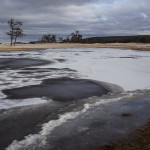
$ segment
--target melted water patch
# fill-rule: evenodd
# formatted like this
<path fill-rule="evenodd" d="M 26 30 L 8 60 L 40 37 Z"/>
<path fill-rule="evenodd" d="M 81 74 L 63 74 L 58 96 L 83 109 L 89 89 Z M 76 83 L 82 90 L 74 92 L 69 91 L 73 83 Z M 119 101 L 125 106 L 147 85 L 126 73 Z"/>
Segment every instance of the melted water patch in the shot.
<path fill-rule="evenodd" d="M 38 85 L 35 85 L 18 88 L 3 90 L 4 94 L 8 95 L 8 98 L 17 99 L 28 98 L 41 97 L 45 97 L 50 98 L 57 101 L 68 101 L 75 100 L 83 98 L 85 98 L 93 96 L 101 96 L 108 93 L 110 91 L 100 84 L 96 83 L 95 83 L 89 80 L 76 79 L 66 78 L 58 78 L 56 79 L 50 79 L 46 80 L 42 83 Z"/>
<path fill-rule="evenodd" d="M 4 69 L 8 68 L 13 69 L 17 69 L 27 67 L 41 65 L 45 65 L 49 63 L 53 63 L 45 60 L 34 59 L 24 58 L 0 58 L 0 69 Z"/>

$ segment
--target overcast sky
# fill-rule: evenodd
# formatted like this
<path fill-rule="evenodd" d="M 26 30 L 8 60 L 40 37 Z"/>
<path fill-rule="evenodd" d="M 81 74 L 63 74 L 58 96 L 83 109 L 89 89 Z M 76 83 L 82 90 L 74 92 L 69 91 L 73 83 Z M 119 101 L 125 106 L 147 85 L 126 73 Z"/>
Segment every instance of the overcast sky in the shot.
<path fill-rule="evenodd" d="M 4 40 L 4 36 L 6 37 L 4 33 L 8 31 L 9 29 L 7 22 L 10 18 L 18 19 L 24 22 L 23 28 L 26 35 L 26 38 L 30 36 L 34 37 L 48 33 L 59 35 L 68 35 L 72 32 L 78 30 L 83 35 L 99 36 L 122 35 L 133 35 L 150 34 L 150 0 L 0 0 L 0 42 Z"/>

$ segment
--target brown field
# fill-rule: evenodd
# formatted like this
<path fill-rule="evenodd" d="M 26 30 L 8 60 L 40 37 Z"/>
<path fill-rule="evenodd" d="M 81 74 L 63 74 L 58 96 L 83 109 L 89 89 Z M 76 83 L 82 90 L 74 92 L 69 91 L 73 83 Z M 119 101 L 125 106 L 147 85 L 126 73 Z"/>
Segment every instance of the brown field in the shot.
<path fill-rule="evenodd" d="M 18 44 L 14 46 L 13 44 L 12 46 L 9 44 L 0 44 L 0 51 L 8 51 L 21 50 L 38 49 L 44 49 L 53 48 L 51 49 L 60 48 L 112 48 L 127 49 L 142 50 L 146 51 L 150 51 L 150 44 L 133 43 L 112 43 L 100 44 L 102 43 L 88 44 L 72 43 L 50 43 L 48 44 Z"/>

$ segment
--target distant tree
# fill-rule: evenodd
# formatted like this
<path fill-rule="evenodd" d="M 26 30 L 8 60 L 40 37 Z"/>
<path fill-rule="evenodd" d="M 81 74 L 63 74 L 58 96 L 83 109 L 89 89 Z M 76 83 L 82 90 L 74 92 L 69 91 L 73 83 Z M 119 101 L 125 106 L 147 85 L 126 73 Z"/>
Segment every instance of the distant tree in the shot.
<path fill-rule="evenodd" d="M 68 35 L 64 40 L 63 38 L 63 43 L 69 43 L 70 41 L 70 39 Z"/>
<path fill-rule="evenodd" d="M 57 42 L 56 37 L 56 35 L 52 35 L 51 37 L 51 41 L 52 43 L 56 43 Z"/>
<path fill-rule="evenodd" d="M 78 31 L 74 32 L 72 32 L 70 36 L 71 36 L 71 37 L 70 41 L 74 43 L 77 43 L 82 42 L 82 35 L 78 33 L 80 32 Z"/>
<path fill-rule="evenodd" d="M 22 37 L 23 35 L 23 29 L 22 31 L 21 27 L 23 24 L 23 22 L 17 20 L 16 22 L 15 20 L 11 18 L 8 22 L 9 28 L 10 26 L 10 31 L 6 33 L 6 34 L 10 36 L 10 40 L 12 41 L 10 43 L 12 46 L 13 42 L 14 39 L 14 46 L 16 43 L 16 41 L 18 37 Z"/>
<path fill-rule="evenodd" d="M 41 42 L 44 43 L 56 43 L 57 42 L 56 37 L 56 35 L 46 34 L 47 35 L 43 35 L 41 39 Z"/>
<path fill-rule="evenodd" d="M 15 28 L 15 24 L 14 19 L 11 18 L 8 22 L 9 28 L 10 26 L 10 31 L 6 33 L 6 34 L 10 36 L 11 43 L 10 44 L 12 45 L 14 37 Z"/>
<path fill-rule="evenodd" d="M 140 40 L 141 43 L 146 43 L 146 38 L 145 37 L 141 37 Z"/>
<path fill-rule="evenodd" d="M 61 37 L 59 37 L 58 40 L 59 43 L 62 43 L 63 42 L 63 38 Z"/>
<path fill-rule="evenodd" d="M 23 24 L 24 23 L 20 21 L 16 21 L 16 25 L 15 23 L 16 27 L 15 25 L 14 38 L 14 46 L 16 43 L 16 41 L 18 37 L 20 37 L 24 36 L 23 31 L 21 28 L 21 27 Z"/>
<path fill-rule="evenodd" d="M 46 43 L 50 43 L 50 41 L 51 35 L 49 34 L 45 35 L 43 35 L 41 41 L 41 42 Z"/>

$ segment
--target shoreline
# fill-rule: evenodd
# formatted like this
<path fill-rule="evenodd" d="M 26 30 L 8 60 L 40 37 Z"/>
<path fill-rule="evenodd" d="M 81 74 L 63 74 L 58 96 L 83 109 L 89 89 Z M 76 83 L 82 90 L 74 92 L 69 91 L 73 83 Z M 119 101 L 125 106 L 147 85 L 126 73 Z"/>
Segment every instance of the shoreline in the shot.
<path fill-rule="evenodd" d="M 150 137 L 150 121 L 148 121 L 145 125 L 141 127 L 136 129 L 136 131 L 130 134 L 131 135 L 127 137 L 123 140 L 117 142 L 113 142 L 112 144 L 101 145 L 101 146 L 90 149 L 88 150 L 139 150 L 143 149 L 147 150 L 150 149 L 149 141 Z"/>
<path fill-rule="evenodd" d="M 51 48 L 49 49 L 68 48 L 108 48 L 125 49 L 141 50 L 144 51 L 150 51 L 150 44 L 148 43 L 149 44 L 135 43 L 108 43 L 104 44 L 100 43 L 89 44 L 77 43 L 47 43 L 45 44 L 20 44 L 12 45 L 12 46 L 9 44 L 0 44 L 0 52 L 3 51 L 21 51 L 25 50 L 40 49 L 46 49 Z"/>

